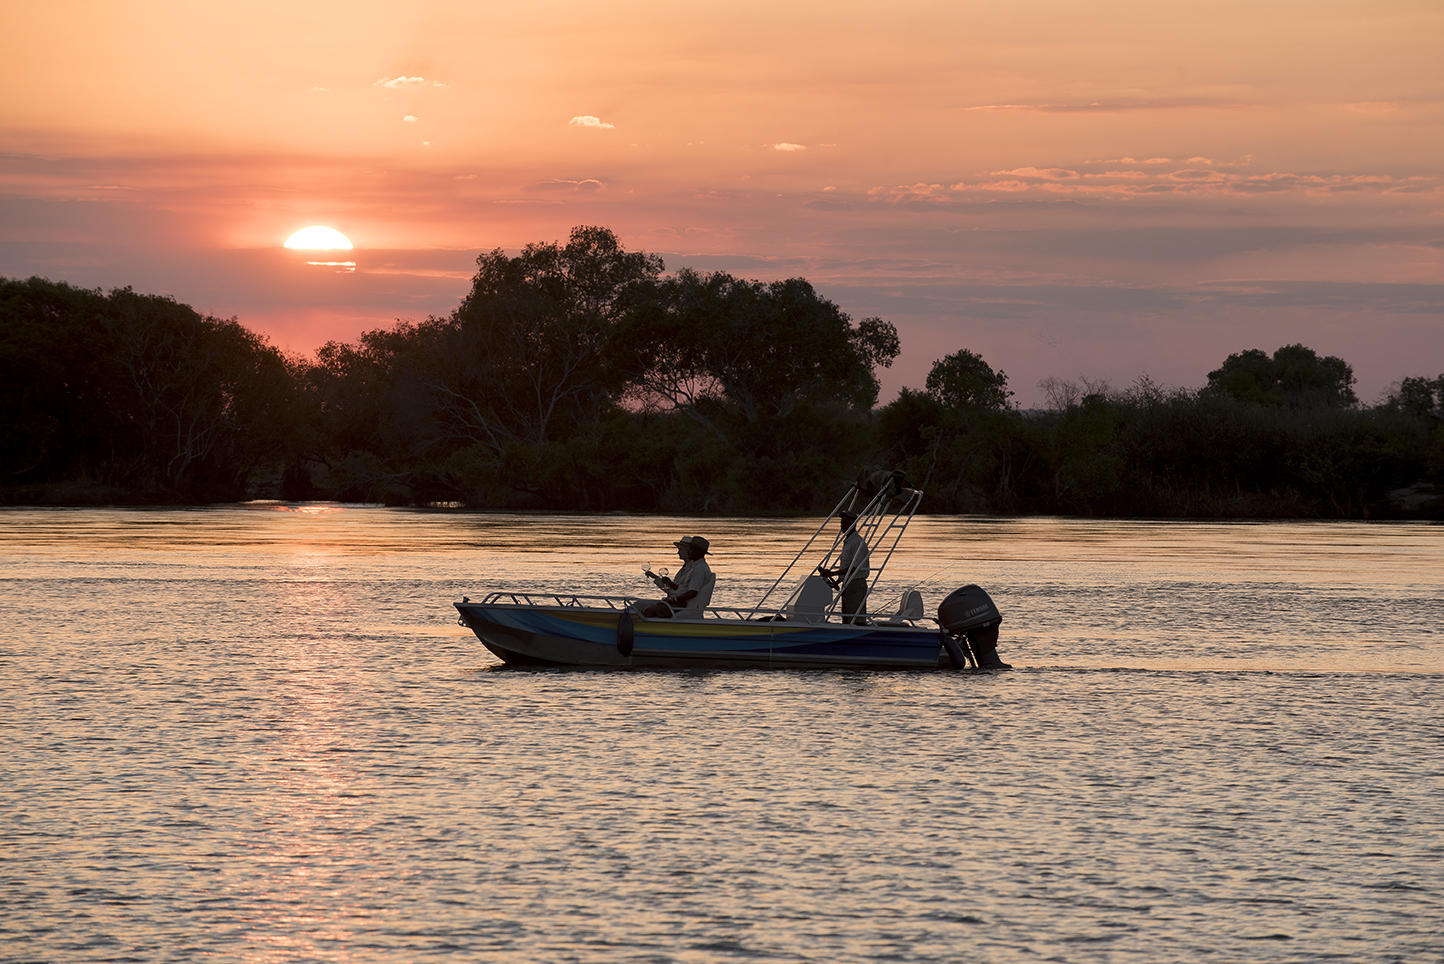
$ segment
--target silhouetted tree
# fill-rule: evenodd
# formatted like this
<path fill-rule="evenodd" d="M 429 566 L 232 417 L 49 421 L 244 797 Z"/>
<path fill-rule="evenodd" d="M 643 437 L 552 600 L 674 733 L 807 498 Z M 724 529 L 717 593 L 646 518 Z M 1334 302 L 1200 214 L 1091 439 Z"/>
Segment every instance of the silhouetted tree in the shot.
<path fill-rule="evenodd" d="M 1240 401 L 1278 407 L 1301 408 L 1327 408 L 1352 407 L 1358 403 L 1353 388 L 1355 378 L 1351 366 L 1336 356 L 1321 356 L 1299 343 L 1278 348 L 1271 357 L 1256 348 L 1230 355 L 1221 367 L 1208 373 L 1208 390 Z"/>
<path fill-rule="evenodd" d="M 926 391 L 946 407 L 958 409 L 967 408 L 986 410 L 998 410 L 1006 408 L 1013 393 L 1007 387 L 1007 375 L 1000 371 L 995 372 L 981 357 L 967 349 L 960 349 L 934 362 L 926 380 Z"/>
<path fill-rule="evenodd" d="M 847 477 L 872 446 L 870 412 L 879 391 L 875 368 L 889 366 L 900 348 L 895 328 L 878 317 L 854 321 L 801 278 L 767 283 L 739 279 L 722 272 L 704 274 L 685 269 L 659 285 L 656 301 L 631 315 L 616 331 L 611 353 L 628 373 L 628 402 L 647 414 L 683 416 L 698 428 L 689 448 L 711 459 L 706 474 L 716 481 L 704 503 L 723 509 L 763 504 L 776 508 L 815 508 L 832 495 L 818 480 Z"/>
<path fill-rule="evenodd" d="M 58 484 L 91 488 L 100 498 L 110 491 L 138 501 L 211 501 L 239 497 L 253 474 L 285 460 L 295 428 L 294 363 L 236 321 L 211 318 L 169 298 L 138 294 L 126 287 L 104 294 L 33 278 L 26 282 L 0 282 L 0 382 L 4 382 L 0 437 L 7 441 L 4 485 Z"/>
<path fill-rule="evenodd" d="M 607 352 L 612 329 L 652 295 L 652 285 L 664 267 L 655 255 L 625 252 L 612 231 L 598 227 L 575 227 L 566 245 L 532 243 L 514 258 L 497 249 L 480 257 L 470 293 L 447 319 L 432 323 L 440 356 L 427 374 L 452 429 L 499 454 L 509 443 L 545 444 L 577 423 L 600 417 L 624 387 L 624 376 Z"/>
<path fill-rule="evenodd" d="M 879 385 L 874 368 L 889 366 L 901 348 L 894 326 L 875 317 L 853 324 L 851 318 L 800 278 L 768 283 L 737 279 L 725 273 L 702 274 L 686 269 L 664 283 L 654 308 L 637 314 L 619 332 L 613 351 L 630 362 L 631 397 L 651 409 L 684 411 L 724 437 L 719 417 L 754 425 L 785 417 L 808 404 L 837 402 L 866 411 L 876 401 Z"/>
<path fill-rule="evenodd" d="M 1008 409 L 1007 377 L 970 350 L 960 349 L 935 361 L 926 380 L 926 393 L 906 389 L 878 414 L 881 442 L 892 460 L 929 491 L 932 504 L 953 511 L 989 511 L 1012 501 L 1021 448 L 1015 444 L 1017 414 Z"/>
<path fill-rule="evenodd" d="M 1403 414 L 1425 419 L 1444 418 L 1444 373 L 1434 378 L 1416 376 L 1403 378 L 1398 388 L 1387 397 L 1385 406 Z"/>

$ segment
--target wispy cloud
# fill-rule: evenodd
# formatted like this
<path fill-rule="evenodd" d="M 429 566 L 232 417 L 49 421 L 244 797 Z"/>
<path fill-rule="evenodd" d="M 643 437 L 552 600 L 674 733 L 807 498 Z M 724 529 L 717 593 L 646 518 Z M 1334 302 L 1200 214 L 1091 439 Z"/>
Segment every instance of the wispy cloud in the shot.
<path fill-rule="evenodd" d="M 584 178 L 578 179 L 556 178 L 531 185 L 527 190 L 536 191 L 585 193 L 598 192 L 605 190 L 605 183 L 595 178 Z"/>
<path fill-rule="evenodd" d="M 567 122 L 571 126 L 575 126 L 584 128 L 603 129 L 614 129 L 616 125 L 604 121 L 599 117 L 592 115 L 578 115 L 573 117 Z"/>
<path fill-rule="evenodd" d="M 950 186 L 939 183 L 916 182 L 912 184 L 874 187 L 868 191 L 869 200 L 899 203 L 947 203 L 955 198 L 959 185 Z"/>
<path fill-rule="evenodd" d="M 1250 95 L 1248 90 L 1237 89 L 1171 97 L 1119 97 L 1088 100 L 1044 102 L 1015 102 L 967 105 L 962 110 L 973 112 L 1013 112 L 1048 114 L 1113 113 L 1210 109 L 1233 110 L 1278 107 Z M 1310 106 L 1356 114 L 1378 116 L 1396 115 L 1414 108 L 1437 109 L 1439 100 L 1432 97 L 1415 97 L 1396 100 L 1354 101 L 1313 101 Z"/>
<path fill-rule="evenodd" d="M 798 152 L 807 150 L 806 145 L 789 142 L 779 142 L 770 146 L 772 150 L 780 152 Z"/>
<path fill-rule="evenodd" d="M 1049 181 L 1070 181 L 1079 179 L 1082 175 L 1078 171 L 1064 168 L 1040 168 L 1029 166 L 1004 171 L 994 172 L 994 176 Z"/>
<path fill-rule="evenodd" d="M 1165 156 L 1156 156 L 1141 158 L 1126 156 L 1112 158 L 1087 160 L 1082 164 L 1091 169 L 1124 166 L 1157 166 L 1181 164 L 1185 163 L 1190 166 L 1226 169 L 1241 169 L 1251 167 L 1256 160 L 1252 154 L 1245 154 L 1233 159 L 1227 160 L 1198 155 L 1181 160 Z"/>
<path fill-rule="evenodd" d="M 446 84 L 439 81 L 429 80 L 420 76 L 403 76 L 392 78 L 382 78 L 374 82 L 372 86 L 390 89 L 411 89 L 424 87 L 445 88 Z"/>
<path fill-rule="evenodd" d="M 414 124 L 419 122 L 420 118 L 416 115 L 408 114 L 402 117 L 403 122 Z"/>
<path fill-rule="evenodd" d="M 1228 109 L 1256 106 L 1249 102 L 1235 98 L 1213 97 L 1200 97 L 1123 99 L 1041 103 L 1007 103 L 965 106 L 964 110 L 979 112 L 1017 112 L 1059 114 L 1082 113 L 1106 113 L 1190 109 Z"/>
<path fill-rule="evenodd" d="M 1140 161 L 1127 157 L 1097 164 L 1097 169 L 1028 166 L 996 171 L 951 182 L 924 182 L 877 186 L 866 192 L 869 201 L 899 204 L 936 204 L 959 203 L 975 198 L 1006 194 L 1047 198 L 1072 198 L 1125 199 L 1152 196 L 1246 196 L 1295 194 L 1313 197 L 1367 193 L 1386 195 L 1444 194 L 1444 180 L 1438 177 L 1343 173 L 1325 174 L 1282 172 L 1253 173 L 1224 169 L 1205 158 L 1193 157 L 1181 162 L 1159 157 Z M 1137 165 L 1112 167 L 1112 163 Z"/>

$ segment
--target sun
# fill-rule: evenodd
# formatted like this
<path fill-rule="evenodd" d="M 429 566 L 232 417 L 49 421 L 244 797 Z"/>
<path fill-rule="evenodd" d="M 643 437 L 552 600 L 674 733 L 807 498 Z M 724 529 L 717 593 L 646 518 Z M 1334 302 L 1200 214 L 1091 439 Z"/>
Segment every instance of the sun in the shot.
<path fill-rule="evenodd" d="M 336 229 L 321 225 L 313 225 L 301 229 L 292 234 L 284 243 L 284 248 L 296 250 L 352 250 L 354 246 L 346 236 Z"/>

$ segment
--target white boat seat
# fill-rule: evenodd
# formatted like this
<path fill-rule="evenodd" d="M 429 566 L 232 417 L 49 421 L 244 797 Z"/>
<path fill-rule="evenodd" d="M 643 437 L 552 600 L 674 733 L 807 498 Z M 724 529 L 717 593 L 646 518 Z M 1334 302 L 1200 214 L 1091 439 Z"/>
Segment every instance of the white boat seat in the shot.
<path fill-rule="evenodd" d="M 832 601 L 833 594 L 830 586 L 822 576 L 813 573 L 805 579 L 796 599 L 788 610 L 789 616 L 800 621 L 813 622 L 822 621 Z"/>
<path fill-rule="evenodd" d="M 913 589 L 908 589 L 902 594 L 897 612 L 881 621 L 881 625 L 909 625 L 913 621 L 923 618 L 924 614 L 923 600 L 920 591 Z"/>

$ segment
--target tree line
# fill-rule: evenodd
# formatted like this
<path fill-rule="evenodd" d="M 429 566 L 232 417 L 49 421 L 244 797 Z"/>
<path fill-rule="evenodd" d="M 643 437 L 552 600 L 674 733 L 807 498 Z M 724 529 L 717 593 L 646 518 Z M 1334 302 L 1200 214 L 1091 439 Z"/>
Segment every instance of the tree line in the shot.
<path fill-rule="evenodd" d="M 329 342 L 310 359 L 286 355 L 236 321 L 205 316 L 171 299 L 119 289 L 106 293 L 42 279 L 0 281 L 0 501 L 10 504 L 192 504 L 257 498 L 318 499 L 410 505 L 753 514 L 829 509 L 843 483 L 868 465 L 900 468 L 928 492 L 927 511 L 1170 517 L 1444 518 L 1444 376 L 1409 376 L 1378 406 L 1360 405 L 1349 364 L 1299 345 L 1230 354 L 1198 390 L 1167 389 L 1142 378 L 1124 390 L 1093 382 L 1046 381 L 1047 410 L 1019 411 L 1004 374 L 964 347 L 934 362 L 925 384 L 880 407 L 878 375 L 901 351 L 896 328 L 880 318 L 853 319 L 801 279 L 763 282 L 686 269 L 669 275 L 655 255 L 626 251 L 605 227 L 578 227 L 565 243 L 532 244 L 513 257 L 497 250 L 480 255 L 470 290 L 452 313 L 365 332 L 354 342 Z"/>

